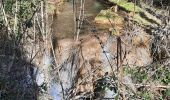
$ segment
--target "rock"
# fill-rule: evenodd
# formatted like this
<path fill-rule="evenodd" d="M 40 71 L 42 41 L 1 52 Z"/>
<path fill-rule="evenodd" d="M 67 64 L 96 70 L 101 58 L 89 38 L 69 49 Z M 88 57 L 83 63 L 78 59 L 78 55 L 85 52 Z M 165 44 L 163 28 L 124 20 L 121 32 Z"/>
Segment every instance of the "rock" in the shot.
<path fill-rule="evenodd" d="M 62 100 L 62 96 L 60 92 L 62 91 L 60 85 L 56 83 L 54 83 L 54 82 L 50 84 L 49 93 L 50 97 L 51 95 L 52 100 Z"/>
<path fill-rule="evenodd" d="M 110 89 L 107 88 L 105 91 L 104 98 L 115 98 L 117 96 L 117 92 L 116 94 L 115 92 L 110 90 Z"/>
<path fill-rule="evenodd" d="M 150 41 L 151 37 L 148 35 L 146 35 L 148 34 L 143 31 L 140 31 L 144 33 L 141 33 L 138 35 L 133 36 L 132 39 L 132 45 L 138 47 L 149 47 L 150 43 Z"/>
<path fill-rule="evenodd" d="M 128 86 L 135 92 L 136 92 L 136 90 L 135 85 L 134 85 L 130 76 L 131 75 L 126 75 L 123 79 L 123 80 L 127 85 Z"/>
<path fill-rule="evenodd" d="M 104 24 L 108 25 L 113 24 L 116 26 L 117 25 L 122 25 L 123 23 L 123 19 L 124 21 L 123 17 L 122 17 L 115 13 L 110 9 L 106 10 L 101 10 L 101 12 L 96 16 L 95 21 L 96 23 L 100 24 Z"/>
<path fill-rule="evenodd" d="M 124 25 L 122 24 L 124 24 L 124 20 L 123 17 L 122 17 L 115 13 L 110 9 L 106 10 L 101 10 L 101 11 L 95 18 L 95 20 L 94 20 L 98 27 L 102 27 L 100 28 L 107 30 L 105 29 L 109 30 L 113 35 L 117 34 L 115 35 L 119 35 L 121 34 L 121 30 L 122 30 Z"/>
<path fill-rule="evenodd" d="M 45 83 L 45 77 L 43 73 L 38 72 L 36 78 L 36 82 L 38 86 L 44 85 L 42 84 Z"/>

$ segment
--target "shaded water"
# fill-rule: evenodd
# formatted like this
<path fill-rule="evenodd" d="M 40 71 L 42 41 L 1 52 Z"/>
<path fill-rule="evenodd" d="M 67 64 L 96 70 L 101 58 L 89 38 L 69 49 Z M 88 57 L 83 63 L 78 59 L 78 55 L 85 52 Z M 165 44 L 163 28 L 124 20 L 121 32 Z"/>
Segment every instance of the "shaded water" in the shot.
<path fill-rule="evenodd" d="M 75 24 L 74 19 L 73 8 L 73 4 L 70 0 L 70 2 L 65 2 L 61 8 L 61 12 L 56 16 L 54 16 L 53 25 L 52 27 L 53 31 L 53 35 L 54 33 L 56 37 L 60 39 L 65 38 L 73 38 L 75 36 L 74 31 L 75 27 L 74 22 Z M 101 3 L 96 0 L 85 0 L 85 18 L 89 20 L 88 21 L 92 22 L 94 18 L 100 11 L 101 10 L 105 8 Z M 88 33 L 88 29 L 90 26 L 85 23 L 84 23 L 82 27 L 83 27 L 81 33 Z M 80 0 L 76 0 L 78 1 L 78 5 L 77 9 L 79 10 Z M 77 15 L 77 17 L 79 13 L 78 11 Z"/>

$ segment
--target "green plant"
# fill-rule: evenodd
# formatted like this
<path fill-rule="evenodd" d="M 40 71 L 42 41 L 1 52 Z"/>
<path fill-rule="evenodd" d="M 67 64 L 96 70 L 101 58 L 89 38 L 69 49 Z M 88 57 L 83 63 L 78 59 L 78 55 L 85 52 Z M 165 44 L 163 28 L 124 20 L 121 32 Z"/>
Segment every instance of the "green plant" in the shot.
<path fill-rule="evenodd" d="M 163 84 L 168 85 L 170 82 L 170 72 L 169 68 L 168 68 L 164 66 L 157 65 L 156 68 L 156 70 L 152 77 L 154 81 L 158 81 Z"/>

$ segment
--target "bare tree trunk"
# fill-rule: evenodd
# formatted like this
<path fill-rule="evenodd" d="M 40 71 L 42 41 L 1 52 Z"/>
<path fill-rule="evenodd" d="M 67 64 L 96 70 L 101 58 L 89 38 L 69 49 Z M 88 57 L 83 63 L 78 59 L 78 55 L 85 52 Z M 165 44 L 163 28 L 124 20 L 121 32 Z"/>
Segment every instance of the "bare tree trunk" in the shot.
<path fill-rule="evenodd" d="M 9 33 L 8 31 L 9 35 L 12 34 L 12 31 L 8 23 L 8 21 L 5 10 L 1 2 L 0 5 L 0 6 L 2 10 L 3 16 L 4 21 L 5 19 L 5 25 L 7 26 Z"/>
<path fill-rule="evenodd" d="M 41 22 L 39 26 L 40 27 L 44 42 L 43 46 L 44 50 L 42 62 L 43 66 L 39 68 L 39 75 L 42 75 L 44 80 L 43 81 L 44 85 L 45 83 L 46 85 L 47 90 L 42 94 L 41 95 L 40 99 L 47 100 L 51 98 L 50 96 L 49 89 L 51 79 L 50 74 L 50 67 L 52 62 L 51 60 L 50 49 L 51 49 L 50 45 L 49 32 L 47 20 L 48 19 L 47 10 L 47 5 L 46 1 L 41 1 L 41 13 L 40 11 L 41 17 Z"/>
<path fill-rule="evenodd" d="M 78 29 L 77 30 L 77 34 L 76 41 L 78 41 L 79 37 L 79 36 L 83 22 L 84 18 L 84 10 L 85 0 L 81 0 L 80 10 L 79 13 L 79 17 L 77 21 L 78 21 L 77 25 Z"/>
<path fill-rule="evenodd" d="M 18 1 L 16 0 L 15 11 L 15 16 L 14 23 L 14 27 L 13 30 L 15 34 L 16 31 L 17 22 L 17 18 L 18 6 Z"/>
<path fill-rule="evenodd" d="M 42 33 L 43 38 L 45 41 L 44 32 L 44 28 L 45 30 L 44 23 L 44 1 L 42 0 L 41 3 L 41 21 Z"/>

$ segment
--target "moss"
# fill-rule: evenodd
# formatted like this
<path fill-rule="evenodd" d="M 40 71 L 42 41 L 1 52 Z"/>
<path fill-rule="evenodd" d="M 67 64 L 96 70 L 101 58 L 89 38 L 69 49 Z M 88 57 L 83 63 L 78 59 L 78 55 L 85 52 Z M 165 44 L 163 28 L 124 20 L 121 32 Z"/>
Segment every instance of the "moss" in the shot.
<path fill-rule="evenodd" d="M 134 3 L 130 2 L 127 2 L 127 0 L 109 0 L 109 1 L 114 3 L 121 7 L 130 12 L 134 11 Z M 142 10 L 140 7 L 136 6 L 135 7 L 135 12 L 141 12 Z"/>
<path fill-rule="evenodd" d="M 128 0 L 108 0 L 111 2 L 118 4 L 127 3 Z"/>
<path fill-rule="evenodd" d="M 109 29 L 110 33 L 111 31 L 113 35 L 119 35 L 119 31 L 123 28 L 124 20 L 125 19 L 121 16 L 120 16 L 114 12 L 110 9 L 106 10 L 102 10 L 95 18 L 95 22 L 100 24 L 101 25 L 103 26 L 101 27 L 107 27 L 107 29 Z M 108 28 L 112 27 L 114 26 L 114 30 L 111 30 Z"/>
<path fill-rule="evenodd" d="M 113 12 L 112 13 L 110 9 L 107 10 L 101 10 L 101 11 L 98 15 L 97 17 L 102 17 L 107 19 L 110 18 L 114 18 L 112 17 L 116 16 Z"/>
<path fill-rule="evenodd" d="M 123 4 L 120 4 L 120 7 L 122 7 L 126 10 L 131 12 L 134 11 L 134 3 L 127 3 Z M 139 7 L 137 6 L 136 6 L 135 7 L 135 12 L 139 12 L 143 10 Z"/>
<path fill-rule="evenodd" d="M 150 25 L 152 23 L 159 24 L 160 25 L 161 24 L 161 20 L 157 19 L 156 17 L 144 10 L 138 6 L 135 6 L 135 13 L 138 13 L 136 14 L 135 14 L 134 19 L 136 22 L 141 23 L 145 25 Z M 120 7 L 126 10 L 126 11 L 133 12 L 134 12 L 134 3 L 130 2 L 129 2 L 126 0 L 108 0 L 111 2 L 118 5 Z M 145 15 L 139 15 L 139 13 L 143 13 Z"/>
<path fill-rule="evenodd" d="M 156 24 L 160 25 L 162 23 L 160 19 L 158 19 L 154 16 L 147 12 L 141 12 L 144 14 L 142 15 L 138 13 L 134 15 L 134 20 L 140 24 L 147 25 Z"/>
<path fill-rule="evenodd" d="M 139 14 L 135 14 L 134 17 L 134 21 L 136 21 L 136 22 L 141 24 L 144 25 L 151 25 L 151 23 L 144 18 L 142 18 Z"/>
<path fill-rule="evenodd" d="M 54 13 L 55 8 L 56 9 L 55 5 L 51 4 L 48 4 L 47 10 L 49 14 L 50 12 L 51 14 Z"/>
<path fill-rule="evenodd" d="M 96 16 L 95 21 L 102 20 L 104 21 L 105 20 L 109 21 L 107 20 L 117 21 L 115 22 L 119 21 L 117 22 L 122 22 L 123 20 L 124 19 L 120 16 L 119 16 L 115 13 L 110 10 L 112 9 L 107 9 L 109 10 L 101 10 L 101 12 Z"/>

